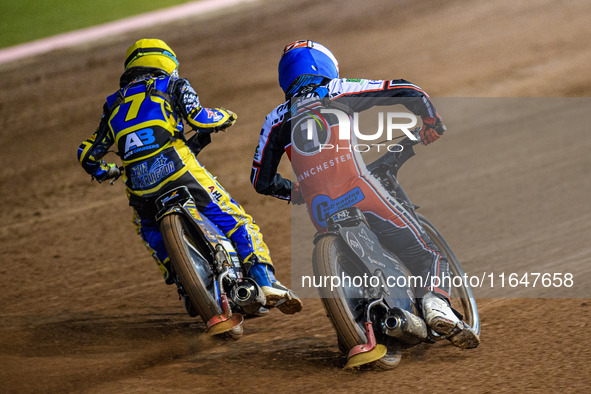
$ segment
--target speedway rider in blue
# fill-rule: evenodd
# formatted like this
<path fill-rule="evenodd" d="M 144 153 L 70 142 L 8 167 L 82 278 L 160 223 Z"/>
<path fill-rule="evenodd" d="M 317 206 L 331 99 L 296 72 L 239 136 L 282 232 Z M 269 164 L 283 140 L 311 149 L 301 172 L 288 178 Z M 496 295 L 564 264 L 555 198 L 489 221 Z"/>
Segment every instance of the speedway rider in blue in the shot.
<path fill-rule="evenodd" d="M 198 161 L 195 155 L 211 141 L 211 133 L 226 129 L 236 121 L 236 115 L 231 111 L 221 108 L 210 109 L 201 106 L 198 96 L 188 81 L 178 77 L 178 62 L 172 49 L 163 41 L 156 39 L 141 39 L 131 46 L 126 52 L 125 70 L 120 79 L 120 89 L 107 98 L 99 126 L 93 135 L 82 143 L 78 151 L 78 158 L 83 168 L 100 182 L 120 175 L 116 164 L 107 164 L 102 159 L 112 145 L 116 145 L 123 164 L 127 196 L 134 211 L 134 223 L 146 246 L 160 268 L 167 283 L 174 283 L 169 271 L 170 263 L 155 217 L 156 213 L 155 199 L 164 193 L 182 185 L 188 187 L 200 211 L 222 230 L 233 242 L 249 276 L 256 280 L 265 294 L 268 308 L 276 305 L 283 313 L 293 314 L 302 310 L 302 304 L 298 297 L 276 280 L 270 254 L 258 227 L 253 220 Z M 190 140 L 185 139 L 183 119 L 196 133 Z"/>
<path fill-rule="evenodd" d="M 402 104 L 409 110 L 422 118 L 423 124 L 418 136 L 424 145 L 436 141 L 443 132 L 441 118 L 426 93 L 417 86 L 403 79 L 393 80 L 340 79 L 338 61 L 327 48 L 313 41 L 303 40 L 294 42 L 286 46 L 279 64 L 279 83 L 286 95 L 286 102 L 274 109 L 265 119 L 253 160 L 251 180 L 257 192 L 283 199 L 306 204 L 311 220 L 319 232 L 326 227 L 326 216 L 322 208 L 339 201 L 340 207 L 355 206 L 363 211 L 370 225 L 385 247 L 393 251 L 414 273 L 426 279 L 427 287 L 414 289 L 416 297 L 421 299 L 420 304 L 425 321 L 432 330 L 447 337 L 454 345 L 464 348 L 476 347 L 479 342 L 479 337 L 461 322 L 449 306 L 449 286 L 430 282 L 427 278 L 449 276 L 448 262 L 429 238 L 417 220 L 407 208 L 390 196 L 381 183 L 367 169 L 359 152 L 351 148 L 357 140 L 352 130 L 340 130 L 339 122 L 312 106 L 310 112 L 323 132 L 310 137 L 310 126 L 298 118 L 298 105 L 306 100 L 327 107 L 339 108 L 346 114 L 363 111 L 375 105 Z M 289 156 L 297 182 L 289 181 L 276 172 L 283 153 Z M 339 137 L 343 131 L 349 138 Z"/>

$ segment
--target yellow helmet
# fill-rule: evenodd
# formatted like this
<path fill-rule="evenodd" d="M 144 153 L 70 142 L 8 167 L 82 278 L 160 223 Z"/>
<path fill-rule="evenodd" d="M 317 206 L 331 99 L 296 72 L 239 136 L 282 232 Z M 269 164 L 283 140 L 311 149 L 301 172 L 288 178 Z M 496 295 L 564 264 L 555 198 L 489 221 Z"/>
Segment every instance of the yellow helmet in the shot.
<path fill-rule="evenodd" d="M 170 74 L 177 68 L 179 64 L 175 54 L 167 44 L 161 40 L 157 39 L 141 39 L 127 49 L 124 67 L 127 70 L 133 67 L 145 67 L 161 69 Z"/>

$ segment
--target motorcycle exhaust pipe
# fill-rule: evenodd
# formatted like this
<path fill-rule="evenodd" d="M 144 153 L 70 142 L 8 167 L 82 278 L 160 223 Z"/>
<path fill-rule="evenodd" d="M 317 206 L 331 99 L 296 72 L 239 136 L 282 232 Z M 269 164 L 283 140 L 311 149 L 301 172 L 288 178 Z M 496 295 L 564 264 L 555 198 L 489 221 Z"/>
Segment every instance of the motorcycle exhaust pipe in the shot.
<path fill-rule="evenodd" d="M 252 286 L 245 286 L 243 285 L 238 287 L 236 291 L 235 301 L 241 303 L 247 302 L 257 297 L 256 296 L 256 295 L 253 291 Z"/>
<path fill-rule="evenodd" d="M 256 313 L 262 305 L 265 305 L 266 301 L 264 294 L 256 282 L 249 278 L 244 278 L 241 282 L 232 288 L 231 293 L 231 298 L 233 302 L 239 306 L 248 314 Z"/>
<path fill-rule="evenodd" d="M 416 344 L 425 340 L 428 335 L 427 326 L 423 319 L 405 310 L 397 308 L 393 308 L 384 318 L 382 323 L 383 331 L 386 335 L 397 338 L 406 343 L 411 344 Z"/>

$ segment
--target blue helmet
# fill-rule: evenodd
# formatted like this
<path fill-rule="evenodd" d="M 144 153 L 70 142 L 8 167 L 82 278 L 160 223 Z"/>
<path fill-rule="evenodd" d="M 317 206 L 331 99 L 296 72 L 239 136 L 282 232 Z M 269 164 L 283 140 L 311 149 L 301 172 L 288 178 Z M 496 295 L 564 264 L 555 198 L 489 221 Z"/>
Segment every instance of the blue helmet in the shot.
<path fill-rule="evenodd" d="M 284 49 L 283 54 L 278 67 L 279 79 L 279 83 L 281 87 L 286 93 L 293 82 L 301 75 L 308 74 L 325 77 L 333 79 L 339 77 L 339 67 L 338 62 L 332 53 L 325 46 L 309 40 L 300 40 L 287 45 Z"/>

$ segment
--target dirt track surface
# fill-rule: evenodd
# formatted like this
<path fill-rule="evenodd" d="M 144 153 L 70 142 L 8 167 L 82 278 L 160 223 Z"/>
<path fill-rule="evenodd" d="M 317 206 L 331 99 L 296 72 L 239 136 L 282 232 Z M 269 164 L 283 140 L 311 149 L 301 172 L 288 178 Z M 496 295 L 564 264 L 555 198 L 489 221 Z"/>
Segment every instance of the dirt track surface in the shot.
<path fill-rule="evenodd" d="M 104 98 L 116 88 L 126 47 L 143 36 L 161 37 L 173 47 L 181 61 L 181 73 L 192 81 L 204 105 L 230 107 L 241 116 L 235 128 L 217 136 L 200 158 L 261 225 L 282 281 L 290 283 L 289 205 L 255 193 L 249 183 L 250 163 L 264 116 L 283 99 L 275 77 L 280 49 L 295 39 L 311 38 L 329 46 L 340 60 L 342 76 L 387 79 L 405 77 L 437 97 L 591 96 L 589 2 L 515 1 L 438 2 L 390 1 L 263 1 L 220 13 L 217 18 L 193 20 L 61 51 L 0 68 L 1 227 L 0 238 L 0 392 L 293 392 L 377 392 L 385 390 L 550 391 L 586 391 L 590 378 L 588 333 L 591 322 L 590 299 L 483 298 L 478 302 L 482 320 L 482 346 L 465 352 L 444 343 L 420 346 L 406 352 L 398 369 L 387 372 L 345 372 L 331 326 L 318 300 L 306 299 L 303 313 L 286 317 L 275 311 L 266 318 L 246 321 L 244 337 L 236 343 L 209 339 L 200 320 L 188 318 L 172 287 L 164 285 L 158 270 L 134 231 L 122 183 L 113 186 L 91 183 L 74 158 L 78 144 L 96 128 Z M 441 230 L 466 266 L 484 261 L 508 271 L 514 264 L 532 271 L 558 270 L 565 261 L 588 277 L 591 252 L 589 244 L 591 144 L 588 126 L 541 133 L 526 120 L 513 130 L 495 128 L 496 113 L 462 118 L 438 143 L 422 149 L 401 180 L 411 197 Z M 547 107 L 531 113 L 532 119 L 548 115 Z"/>

